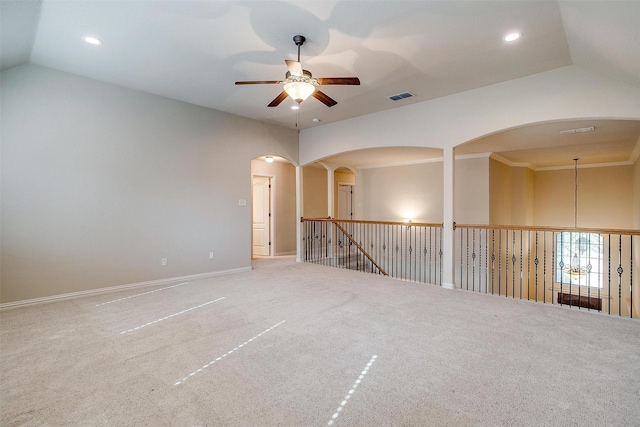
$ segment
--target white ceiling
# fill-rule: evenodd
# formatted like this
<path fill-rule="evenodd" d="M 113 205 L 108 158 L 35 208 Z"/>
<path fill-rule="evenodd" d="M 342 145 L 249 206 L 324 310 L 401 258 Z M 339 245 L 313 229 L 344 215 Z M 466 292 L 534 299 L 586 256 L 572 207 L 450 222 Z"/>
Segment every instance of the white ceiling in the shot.
<path fill-rule="evenodd" d="M 640 1 L 287 1 L 118 1 L 0 0 L 0 69 L 5 69 L 28 62 L 287 127 L 302 129 L 426 100 L 574 64 L 634 86 L 640 86 Z M 302 103 L 298 114 L 289 108 L 294 102 L 288 99 L 274 109 L 266 106 L 282 89 L 276 85 L 234 86 L 238 80 L 282 80 L 286 71 L 284 59 L 296 59 L 297 49 L 291 38 L 300 33 L 308 39 L 301 51 L 301 63 L 317 77 L 360 77 L 361 86 L 323 86 L 321 90 L 339 102 L 331 109 L 312 98 Z M 489 149 L 516 163 L 529 163 L 537 167 L 553 166 L 534 144 L 548 145 L 551 129 L 539 124 L 532 132 L 514 130 L 461 148 L 460 153 Z M 610 134 L 615 134 L 616 157 L 607 147 L 606 158 L 596 156 L 603 139 L 591 137 L 591 162 L 628 161 L 640 136 L 638 124 L 620 123 L 620 131 L 610 130 L 619 123 L 606 124 Z M 513 30 L 523 32 L 522 39 L 508 45 L 501 36 Z M 386 96 L 409 90 L 415 97 L 393 103 Z M 80 36 L 91 34 L 105 42 L 100 46 L 87 45 Z M 508 141 L 518 137 L 517 148 Z"/>

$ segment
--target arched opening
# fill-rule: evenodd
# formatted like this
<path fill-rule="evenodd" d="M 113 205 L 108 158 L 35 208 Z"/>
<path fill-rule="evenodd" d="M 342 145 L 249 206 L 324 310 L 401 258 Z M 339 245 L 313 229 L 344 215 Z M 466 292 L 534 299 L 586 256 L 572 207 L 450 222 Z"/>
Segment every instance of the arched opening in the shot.
<path fill-rule="evenodd" d="M 296 168 L 288 159 L 274 155 L 264 155 L 251 160 L 252 196 L 251 203 L 252 209 L 251 222 L 252 258 L 291 255 L 296 255 Z"/>

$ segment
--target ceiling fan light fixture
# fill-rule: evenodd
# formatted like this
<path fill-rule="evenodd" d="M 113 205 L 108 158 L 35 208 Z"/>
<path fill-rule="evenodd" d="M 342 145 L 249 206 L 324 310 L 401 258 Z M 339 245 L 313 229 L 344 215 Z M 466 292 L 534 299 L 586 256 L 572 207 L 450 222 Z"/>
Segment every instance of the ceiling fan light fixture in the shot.
<path fill-rule="evenodd" d="M 291 82 L 284 84 L 283 88 L 286 93 L 294 100 L 299 103 L 300 103 L 307 99 L 316 89 L 314 85 L 307 82 L 298 81 L 294 82 Z"/>

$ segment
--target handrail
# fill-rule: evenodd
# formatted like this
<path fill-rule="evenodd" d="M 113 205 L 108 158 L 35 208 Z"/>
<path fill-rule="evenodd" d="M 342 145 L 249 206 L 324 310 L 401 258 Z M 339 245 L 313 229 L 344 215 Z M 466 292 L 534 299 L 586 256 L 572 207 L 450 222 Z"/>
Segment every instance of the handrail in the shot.
<path fill-rule="evenodd" d="M 372 273 L 405 280 L 442 285 L 443 257 L 442 245 L 443 223 L 429 223 L 390 221 L 350 220 L 327 217 L 313 218 L 301 217 L 302 239 L 305 243 L 304 250 L 305 261 L 338 267 L 348 263 L 348 268 L 352 268 L 351 254 L 345 258 L 339 255 L 348 249 L 356 251 L 356 262 L 355 266 L 358 270 L 363 266 Z M 337 244 L 331 245 L 330 234 L 337 238 Z M 341 232 L 346 238 L 336 234 Z"/>
<path fill-rule="evenodd" d="M 637 268 L 637 247 L 640 230 L 577 227 L 486 225 L 454 225 L 459 252 L 455 276 L 457 281 L 463 289 L 555 304 L 573 306 L 624 316 L 637 317 L 638 291 L 638 282 L 633 273 Z"/>
<path fill-rule="evenodd" d="M 337 219 L 329 217 L 317 218 L 308 218 L 300 217 L 301 222 L 333 222 L 338 221 L 346 223 L 370 224 L 383 225 L 398 225 L 411 227 L 412 226 L 437 227 L 443 227 L 443 223 L 432 223 L 410 222 L 377 221 L 371 220 L 359 220 Z"/>
<path fill-rule="evenodd" d="M 372 258 L 365 249 L 360 246 L 353 238 L 341 225 L 337 223 L 337 220 L 331 220 L 336 226 L 356 247 L 359 250 L 383 275 L 388 276 L 388 273 L 379 266 Z"/>
<path fill-rule="evenodd" d="M 595 228 L 573 227 L 569 227 L 563 228 L 559 227 L 537 226 L 525 226 L 495 225 L 463 224 L 458 224 L 454 223 L 454 229 L 458 228 L 465 229 L 489 229 L 502 230 L 506 229 L 510 230 L 529 231 L 568 232 L 586 232 L 606 234 L 640 235 L 640 230 L 620 229 Z"/>

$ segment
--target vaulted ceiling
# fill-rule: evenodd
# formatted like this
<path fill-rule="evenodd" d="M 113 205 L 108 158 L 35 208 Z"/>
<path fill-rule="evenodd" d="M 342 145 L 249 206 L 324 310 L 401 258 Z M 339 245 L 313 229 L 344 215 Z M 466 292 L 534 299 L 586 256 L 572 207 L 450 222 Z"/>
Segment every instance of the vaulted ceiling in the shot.
<path fill-rule="evenodd" d="M 0 69 L 7 69 L 27 62 L 287 127 L 303 129 L 444 96 L 574 64 L 635 87 L 640 87 L 640 1 L 195 1 L 115 1 L 1 0 Z M 308 38 L 301 48 L 301 63 L 316 77 L 359 77 L 361 86 L 324 85 L 320 89 L 339 103 L 330 108 L 310 97 L 297 112 L 289 108 L 296 103 L 289 98 L 273 109 L 266 105 L 283 90 L 279 85 L 234 85 L 238 80 L 283 80 L 287 70 L 284 59 L 297 59 L 297 49 L 292 39 L 298 33 Z M 531 163 L 538 167 L 554 166 L 544 155 L 558 135 L 557 127 L 541 125 L 528 130 L 514 131 L 476 142 L 476 146 L 461 147 L 461 152 L 495 151 L 516 163 Z M 608 146 L 602 146 L 604 134 L 572 144 L 590 145 L 593 163 L 629 160 L 640 137 L 640 122 L 628 121 L 617 123 L 599 123 L 598 130 L 606 125 Z M 89 45 L 81 38 L 89 34 L 102 40 L 102 46 Z M 502 36 L 513 31 L 523 34 L 518 41 L 507 43 Z M 415 96 L 392 102 L 388 96 L 408 91 Z M 516 146 L 509 142 L 516 137 L 520 143 Z M 598 150 L 608 153 L 606 158 L 598 155 Z"/>

